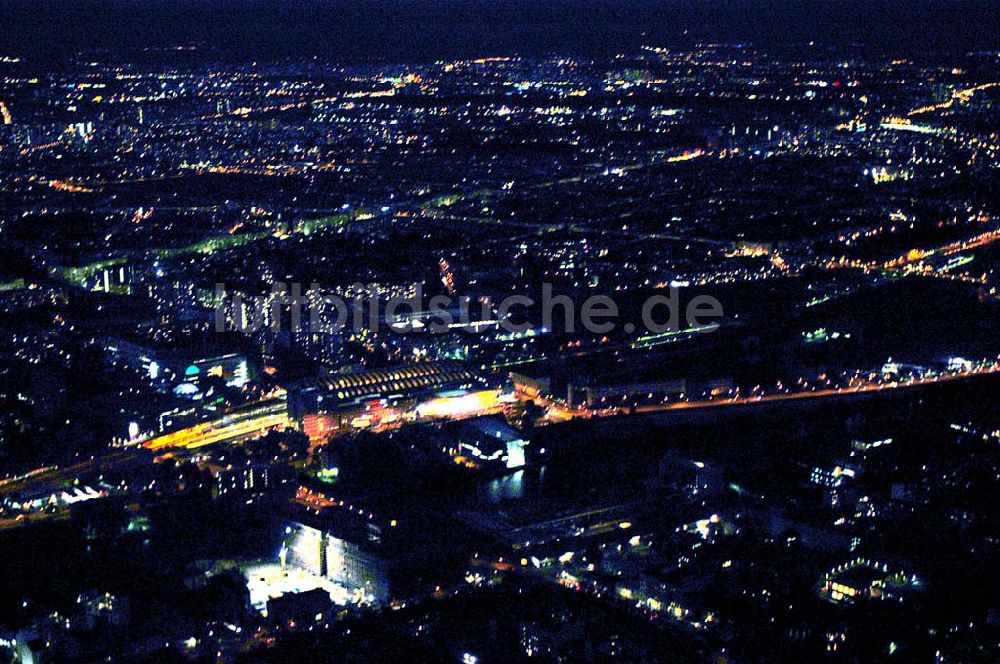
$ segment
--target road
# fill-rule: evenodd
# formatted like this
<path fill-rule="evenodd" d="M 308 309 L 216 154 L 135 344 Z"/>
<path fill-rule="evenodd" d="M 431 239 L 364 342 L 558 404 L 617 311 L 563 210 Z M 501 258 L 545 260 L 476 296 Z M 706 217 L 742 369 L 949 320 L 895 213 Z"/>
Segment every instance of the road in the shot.
<path fill-rule="evenodd" d="M 549 422 L 592 417 L 596 415 L 605 416 L 631 414 L 645 414 L 683 410 L 707 409 L 816 399 L 848 397 L 864 394 L 888 392 L 970 379 L 975 377 L 1000 373 L 1000 361 L 964 372 L 944 374 L 905 381 L 899 381 L 884 383 L 863 383 L 856 386 L 818 389 L 805 391 L 708 400 L 680 401 L 662 404 L 651 404 L 637 406 L 631 409 L 617 408 L 610 408 L 599 411 L 594 411 L 570 408 L 558 402 L 542 401 L 550 410 L 545 421 Z"/>

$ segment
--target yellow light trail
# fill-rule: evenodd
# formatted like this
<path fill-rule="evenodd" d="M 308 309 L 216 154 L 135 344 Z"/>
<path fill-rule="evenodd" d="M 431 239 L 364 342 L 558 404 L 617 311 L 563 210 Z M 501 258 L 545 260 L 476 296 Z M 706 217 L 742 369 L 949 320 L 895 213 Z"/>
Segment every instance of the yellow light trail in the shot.
<path fill-rule="evenodd" d="M 955 91 L 952 94 L 952 98 L 946 101 L 917 108 L 911 111 L 906 115 L 911 116 L 918 115 L 938 110 L 943 110 L 951 107 L 956 99 L 967 104 L 976 92 L 992 88 L 1000 85 L 1000 83 L 995 82 L 991 82 L 969 88 Z"/>
<path fill-rule="evenodd" d="M 57 190 L 75 193 L 93 193 L 93 189 L 89 187 L 66 180 L 47 180 L 46 184 Z"/>
<path fill-rule="evenodd" d="M 141 444 L 144 448 L 156 451 L 175 448 L 193 449 L 222 442 L 227 442 L 262 434 L 268 430 L 288 428 L 292 426 L 285 404 L 281 404 L 279 409 L 268 409 L 262 413 L 228 415 L 219 419 L 200 423 L 190 427 L 152 438 Z"/>

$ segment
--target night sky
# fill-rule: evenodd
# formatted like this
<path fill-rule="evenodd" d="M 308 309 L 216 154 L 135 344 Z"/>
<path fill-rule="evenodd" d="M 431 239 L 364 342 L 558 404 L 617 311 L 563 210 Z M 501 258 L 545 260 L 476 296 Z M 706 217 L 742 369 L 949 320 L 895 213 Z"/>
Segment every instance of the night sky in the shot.
<path fill-rule="evenodd" d="M 306 53 L 329 57 L 394 60 L 434 59 L 468 54 L 573 52 L 599 55 L 649 43 L 689 43 L 697 40 L 752 41 L 775 45 L 813 40 L 822 44 L 857 44 L 864 47 L 891 47 L 913 51 L 953 47 L 957 42 L 974 49 L 996 48 L 1000 29 L 995 3 L 987 0 L 885 0 L 861 1 L 684 0 L 620 2 L 585 0 L 435 0 L 287 1 L 209 0 L 110 0 L 4 0 L 0 5 L 0 44 L 9 48 L 40 50 L 54 55 L 78 48 L 171 45 L 182 43 L 209 43 L 223 52 L 275 58 Z"/>

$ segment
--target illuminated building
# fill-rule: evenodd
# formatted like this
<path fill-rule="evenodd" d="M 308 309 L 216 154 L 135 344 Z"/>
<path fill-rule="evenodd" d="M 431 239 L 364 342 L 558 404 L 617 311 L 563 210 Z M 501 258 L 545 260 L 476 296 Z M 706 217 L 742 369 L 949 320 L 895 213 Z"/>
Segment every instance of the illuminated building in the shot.
<path fill-rule="evenodd" d="M 386 602 L 389 597 L 388 579 L 385 564 L 369 543 L 359 543 L 340 538 L 330 532 L 299 523 L 294 523 L 287 527 L 284 548 L 287 565 L 299 568 L 343 586 L 368 602 Z"/>
<path fill-rule="evenodd" d="M 298 567 L 318 576 L 324 576 L 326 572 L 326 549 L 324 535 L 321 530 L 295 522 L 286 529 L 285 544 L 283 550 L 287 552 L 285 562 L 289 565 Z"/>
<path fill-rule="evenodd" d="M 458 419 L 496 411 L 501 406 L 500 393 L 495 390 L 480 390 L 474 391 L 454 390 L 435 394 L 433 397 L 422 402 L 416 407 L 416 414 L 422 419 Z"/>
<path fill-rule="evenodd" d="M 922 588 L 922 581 L 914 574 L 905 572 L 897 566 L 881 561 L 868 558 L 857 557 L 828 571 L 824 576 L 819 588 L 819 596 L 834 603 L 853 603 L 862 599 L 879 600 L 891 599 L 902 602 L 905 595 Z"/>
<path fill-rule="evenodd" d="M 530 443 L 520 436 L 514 429 L 498 418 L 490 417 L 480 417 L 463 421 L 457 428 L 456 458 L 464 458 L 479 466 L 502 468 L 511 470 L 526 466 L 526 448 Z"/>
<path fill-rule="evenodd" d="M 103 346 L 115 366 L 122 366 L 138 373 L 154 384 L 161 383 L 173 384 L 178 383 L 190 383 L 197 386 L 208 378 L 215 377 L 223 380 L 229 385 L 241 387 L 252 377 L 246 356 L 236 353 L 225 353 L 217 355 L 199 356 L 178 350 L 169 349 L 165 350 L 148 348 L 128 341 L 108 338 L 103 341 Z"/>
<path fill-rule="evenodd" d="M 845 478 L 853 478 L 856 474 L 854 469 L 838 465 L 830 470 L 818 467 L 814 467 L 811 471 L 810 476 L 810 481 L 814 484 L 829 488 L 836 488 L 841 486 Z"/>
<path fill-rule="evenodd" d="M 215 473 L 216 485 L 216 494 L 220 496 L 230 494 L 260 494 L 276 487 L 283 482 L 288 481 L 293 474 L 287 467 L 279 465 L 272 465 L 265 462 L 249 461 L 245 464 L 221 469 Z"/>
<path fill-rule="evenodd" d="M 726 253 L 727 257 L 756 257 L 767 256 L 771 254 L 773 250 L 772 243 L 760 242 L 739 241 L 734 243 L 730 249 Z"/>
<path fill-rule="evenodd" d="M 195 359 L 184 370 L 185 379 L 195 383 L 210 377 L 222 378 L 228 384 L 240 387 L 247 382 L 249 376 L 247 362 L 242 355 L 231 353 L 225 355 Z"/>
<path fill-rule="evenodd" d="M 521 395 L 531 398 L 536 398 L 551 395 L 551 379 L 544 377 L 538 377 L 516 372 L 511 372 L 511 378 L 516 392 Z"/>
<path fill-rule="evenodd" d="M 302 429 L 313 442 L 322 442 L 330 435 L 354 429 L 384 428 L 405 420 L 463 418 L 497 411 L 501 407 L 500 392 L 489 387 L 484 379 L 474 372 L 456 365 L 444 363 L 421 363 L 398 368 L 338 375 L 302 383 L 289 390 L 289 401 L 292 415 L 302 423 Z"/>
<path fill-rule="evenodd" d="M 326 537 L 327 573 L 328 578 L 351 589 L 363 592 L 366 601 L 383 603 L 389 600 L 389 590 L 385 567 L 380 557 L 363 546 L 334 536 L 328 533 Z"/>
<path fill-rule="evenodd" d="M 439 261 L 439 270 L 441 275 L 441 279 L 449 294 L 453 296 L 455 295 L 455 279 L 451 268 L 447 260 L 443 256 Z"/>

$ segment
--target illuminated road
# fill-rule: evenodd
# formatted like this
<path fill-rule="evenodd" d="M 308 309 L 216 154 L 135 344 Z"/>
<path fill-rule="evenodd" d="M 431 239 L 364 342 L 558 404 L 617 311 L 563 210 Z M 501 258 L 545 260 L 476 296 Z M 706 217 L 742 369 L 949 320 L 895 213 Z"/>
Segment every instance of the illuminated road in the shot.
<path fill-rule="evenodd" d="M 953 91 L 951 98 L 945 101 L 924 106 L 912 110 L 907 113 L 908 117 L 946 109 L 952 107 L 956 100 L 965 103 L 969 102 L 976 92 L 989 89 L 1000 85 L 1000 83 L 994 82 L 989 82 L 972 87 Z"/>
<path fill-rule="evenodd" d="M 47 491 L 54 492 L 73 483 L 76 479 L 86 474 L 120 468 L 136 462 L 142 456 L 141 451 L 131 448 L 110 450 L 81 462 L 64 467 L 54 466 L 41 468 L 21 476 L 0 481 L 0 496 L 26 491 L 35 492 Z"/>
<path fill-rule="evenodd" d="M 27 497 L 33 499 L 57 493 L 76 484 L 82 478 L 103 473 L 126 473 L 129 468 L 150 463 L 157 452 L 198 448 L 218 443 L 234 443 L 257 437 L 270 430 L 289 428 L 292 424 L 287 415 L 287 405 L 282 397 L 256 404 L 212 421 L 200 423 L 191 427 L 152 438 L 137 446 L 110 449 L 73 465 L 42 467 L 21 475 L 0 480 L 0 496 L 23 500 Z M 19 512 L 15 517 L 0 520 L 0 529 L 12 528 L 44 520 L 66 518 L 69 510 L 61 509 L 56 513 L 40 512 Z"/>
<path fill-rule="evenodd" d="M 679 410 L 691 410 L 785 402 L 798 400 L 849 397 L 864 394 L 889 392 L 968 379 L 980 376 L 1000 373 L 1000 362 L 965 372 L 941 375 L 887 383 L 864 383 L 846 388 L 840 387 L 809 390 L 805 391 L 711 400 L 680 401 L 663 404 L 640 405 L 630 409 L 624 408 L 608 408 L 597 411 L 571 408 L 558 402 L 542 401 L 549 410 L 544 420 L 550 423 L 580 418 L 605 417 L 615 415 L 646 414 Z"/>
<path fill-rule="evenodd" d="M 869 383 L 847 388 L 835 388 L 778 394 L 744 397 L 715 401 L 697 401 L 645 406 L 638 406 L 633 410 L 637 413 L 643 413 L 696 408 L 705 408 L 736 405 L 750 405 L 760 403 L 769 403 L 802 399 L 831 398 L 889 391 L 925 386 L 971 378 L 976 376 L 1000 373 L 1000 365 L 994 365 L 989 368 L 979 369 L 968 372 L 943 375 L 935 377 L 914 379 L 910 381 L 886 383 Z"/>

